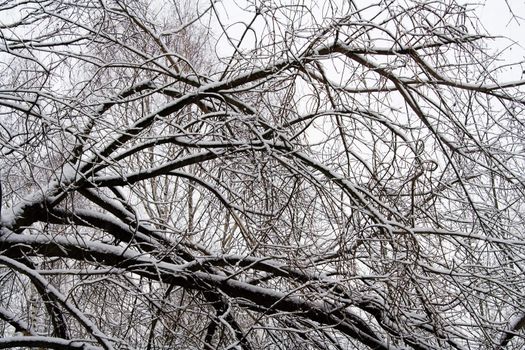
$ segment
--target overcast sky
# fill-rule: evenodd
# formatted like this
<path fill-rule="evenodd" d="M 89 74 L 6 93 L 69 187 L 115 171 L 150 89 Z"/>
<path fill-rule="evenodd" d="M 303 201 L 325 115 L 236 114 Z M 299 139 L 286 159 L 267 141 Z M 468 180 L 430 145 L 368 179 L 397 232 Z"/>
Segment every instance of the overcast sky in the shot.
<path fill-rule="evenodd" d="M 499 39 L 487 43 L 496 50 L 504 50 L 514 41 L 520 44 L 507 49 L 502 55 L 502 59 L 511 62 L 523 62 L 525 59 L 525 0 L 481 0 L 476 3 L 482 3 L 477 8 L 478 17 L 489 34 L 508 37 L 511 40 Z M 524 77 L 522 73 L 525 68 L 524 63 L 520 67 L 511 67 L 503 74 L 510 79 L 520 79 Z M 468 1 L 469 4 L 477 4 L 474 2 Z"/>

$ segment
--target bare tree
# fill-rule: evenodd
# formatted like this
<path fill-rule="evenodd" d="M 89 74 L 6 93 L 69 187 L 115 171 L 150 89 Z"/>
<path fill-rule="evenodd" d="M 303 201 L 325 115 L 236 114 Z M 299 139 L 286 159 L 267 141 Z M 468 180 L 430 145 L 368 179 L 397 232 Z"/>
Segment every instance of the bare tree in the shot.
<path fill-rule="evenodd" d="M 0 152 L 2 195 L 0 251 L 0 348 L 33 347 L 60 349 L 353 349 L 521 349 L 525 344 L 525 238 L 525 99 L 521 75 L 508 83 L 497 77 L 502 68 L 521 71 L 519 65 L 500 65 L 471 8 L 450 0 L 416 1 L 369 1 L 367 5 L 346 1 L 181 2 L 129 0 L 29 1 L 7 0 L 1 3 Z"/>

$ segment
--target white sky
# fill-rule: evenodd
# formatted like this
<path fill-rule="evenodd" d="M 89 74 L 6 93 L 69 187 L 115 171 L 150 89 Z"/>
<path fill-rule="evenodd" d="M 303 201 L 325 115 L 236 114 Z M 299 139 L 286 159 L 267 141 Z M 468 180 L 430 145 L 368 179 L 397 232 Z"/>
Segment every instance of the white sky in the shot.
<path fill-rule="evenodd" d="M 507 37 L 511 40 L 501 38 L 487 43 L 497 51 L 505 50 L 501 58 L 509 63 L 512 62 L 521 62 L 525 61 L 525 0 L 480 0 L 481 5 L 477 9 L 477 13 L 486 31 L 492 35 L 503 36 Z M 517 80 L 523 78 L 525 74 L 521 74 L 525 68 L 525 63 L 520 67 L 510 67 L 503 73 L 506 78 L 513 80 Z M 513 41 L 519 44 L 509 48 Z M 511 9 L 513 13 L 510 12 L 509 5 Z M 473 4 L 470 0 L 468 3 Z"/>

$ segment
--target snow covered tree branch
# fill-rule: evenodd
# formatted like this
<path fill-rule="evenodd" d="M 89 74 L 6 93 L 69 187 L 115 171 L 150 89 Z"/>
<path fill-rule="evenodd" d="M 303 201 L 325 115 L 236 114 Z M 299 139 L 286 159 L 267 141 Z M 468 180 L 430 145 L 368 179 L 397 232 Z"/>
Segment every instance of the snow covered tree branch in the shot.
<path fill-rule="evenodd" d="M 517 349 L 524 348 L 525 281 L 525 95 L 521 64 L 503 61 L 490 48 L 495 39 L 482 30 L 473 5 L 463 5 L 454 0 L 337 1 L 204 1 L 80 0 L 75 2 L 6 0 L 0 6 L 0 63 L 4 72 L 0 80 L 0 181 L 2 185 L 0 232 L 0 348 L 35 347 L 62 349 Z"/>

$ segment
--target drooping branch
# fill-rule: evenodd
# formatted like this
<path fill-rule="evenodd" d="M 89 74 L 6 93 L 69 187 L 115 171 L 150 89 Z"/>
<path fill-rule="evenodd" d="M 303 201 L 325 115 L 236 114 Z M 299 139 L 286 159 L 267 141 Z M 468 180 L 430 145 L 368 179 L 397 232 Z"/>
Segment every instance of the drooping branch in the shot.
<path fill-rule="evenodd" d="M 105 350 L 110 350 L 114 348 L 107 340 L 108 337 L 102 333 L 94 323 L 93 323 L 79 310 L 61 293 L 54 287 L 43 277 L 35 271 L 23 264 L 4 255 L 0 255 L 0 263 L 9 267 L 25 275 L 30 278 L 32 282 L 40 288 L 47 291 L 47 295 L 53 298 L 55 302 L 59 303 L 72 314 L 72 316 L 78 320 L 95 339 L 102 345 Z"/>
<path fill-rule="evenodd" d="M 89 342 L 81 340 L 70 340 L 41 336 L 17 336 L 13 337 L 8 337 L 0 338 L 0 349 L 19 348 L 17 347 L 30 348 L 41 348 L 63 350 L 99 350 L 103 348 L 99 347 L 96 347 L 89 344 Z"/>
<path fill-rule="evenodd" d="M 57 256 L 103 264 L 134 273 L 149 279 L 158 280 L 186 288 L 206 291 L 216 289 L 233 298 L 240 298 L 250 301 L 249 306 L 255 310 L 268 310 L 272 312 L 291 312 L 311 320 L 337 329 L 363 343 L 373 348 L 382 349 L 392 349 L 359 317 L 346 310 L 328 308 L 320 302 L 308 301 L 289 294 L 266 288 L 252 285 L 238 281 L 227 276 L 211 274 L 207 272 L 189 271 L 178 266 L 158 261 L 130 251 L 100 243 L 75 242 L 75 238 L 36 236 L 4 234 L 0 237 L 0 249 L 6 257 L 0 257 L 0 261 L 18 267 L 18 263 L 6 256 L 15 257 L 23 255 L 37 255 L 45 252 L 46 256 Z M 32 276 L 31 271 L 26 272 Z"/>

